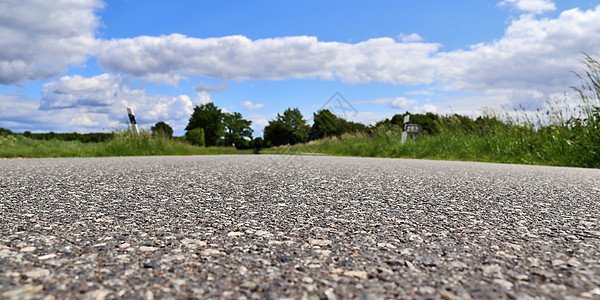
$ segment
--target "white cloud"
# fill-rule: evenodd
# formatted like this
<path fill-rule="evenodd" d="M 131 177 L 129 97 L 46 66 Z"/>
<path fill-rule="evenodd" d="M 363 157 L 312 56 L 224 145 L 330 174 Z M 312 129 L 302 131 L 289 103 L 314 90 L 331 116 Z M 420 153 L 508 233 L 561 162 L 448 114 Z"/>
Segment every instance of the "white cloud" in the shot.
<path fill-rule="evenodd" d="M 70 126 L 75 127 L 96 127 L 100 125 L 100 122 L 96 121 L 93 121 L 90 114 L 81 114 L 72 119 L 69 123 Z"/>
<path fill-rule="evenodd" d="M 168 123 L 176 130 L 182 130 L 186 125 L 195 105 L 207 103 L 212 101 L 209 94 L 205 92 L 199 92 L 197 98 L 191 98 L 186 95 L 172 96 L 158 95 L 148 96 L 144 89 L 132 88 L 128 80 L 121 77 L 108 74 L 104 74 L 88 78 L 80 76 L 65 76 L 56 81 L 45 84 L 42 91 L 43 96 L 39 103 L 39 107 L 42 111 L 46 111 L 50 114 L 63 110 L 77 111 L 77 115 L 71 115 L 73 125 L 104 128 L 112 121 L 126 122 L 125 115 L 125 107 L 133 107 L 138 124 L 152 125 L 160 120 Z"/>
<path fill-rule="evenodd" d="M 469 49 L 439 54 L 445 62 L 440 65 L 437 79 L 448 89 L 482 93 L 499 92 L 509 92 L 517 90 L 532 90 L 546 94 L 563 91 L 576 82 L 571 72 L 580 66 L 581 52 L 595 53 L 600 47 L 600 5 L 593 10 L 583 11 L 576 9 L 564 11 L 555 19 L 537 19 L 531 15 L 524 15 L 512 22 L 501 39 L 493 42 L 474 45 Z"/>
<path fill-rule="evenodd" d="M 391 99 L 388 104 L 391 108 L 402 110 L 406 110 L 409 105 L 416 103 L 416 101 L 415 100 L 411 100 L 401 97 L 396 97 L 398 98 Z"/>
<path fill-rule="evenodd" d="M 247 110 L 253 110 L 260 109 L 265 107 L 265 104 L 257 103 L 255 104 L 250 101 L 244 101 L 242 104 L 244 109 Z"/>
<path fill-rule="evenodd" d="M 42 92 L 43 96 L 40 103 L 40 108 L 44 110 L 69 108 L 78 107 L 85 108 L 90 111 L 101 112 L 105 112 L 120 101 L 131 99 L 137 99 L 145 97 L 144 91 L 139 89 L 133 89 L 124 78 L 107 74 L 100 75 L 88 78 L 79 75 L 71 76 L 65 76 L 56 81 L 47 83 L 43 85 Z"/>
<path fill-rule="evenodd" d="M 507 7 L 521 11 L 529 13 L 538 14 L 542 13 L 546 11 L 552 11 L 556 9 L 555 5 L 552 1 L 544 0 L 504 0 L 497 4 L 501 7 Z"/>
<path fill-rule="evenodd" d="M 213 101 L 209 93 L 205 91 L 200 91 L 202 92 L 198 92 L 198 97 L 200 104 L 206 104 L 212 102 L 214 102 Z"/>
<path fill-rule="evenodd" d="M 415 43 L 397 42 L 390 38 L 372 39 L 356 44 L 318 41 L 316 37 L 300 36 L 253 40 L 240 36 L 200 39 L 177 34 L 157 37 L 146 36 L 105 42 L 99 55 L 99 63 L 108 70 L 142 78 L 157 76 L 177 80 L 178 76 L 203 76 L 224 80 L 238 80 L 287 79 L 294 78 L 331 80 L 336 78 L 348 83 L 381 82 L 403 85 L 437 84 L 434 88 L 480 93 L 500 92 L 509 93 L 518 90 L 532 90 L 546 94 L 562 90 L 575 83 L 571 71 L 580 65 L 581 52 L 595 53 L 600 47 L 600 7 L 585 11 L 575 9 L 564 11 L 556 19 L 538 18 L 529 12 L 540 10 L 549 10 L 555 6 L 549 1 L 506 0 L 503 5 L 511 5 L 527 13 L 511 21 L 503 37 L 495 41 L 473 45 L 467 50 L 439 52 L 440 44 L 419 42 Z M 197 91 L 218 91 L 221 87 L 201 83 L 195 87 Z M 399 35 L 399 39 L 418 41 L 418 35 Z"/>
<path fill-rule="evenodd" d="M 44 79 L 66 72 L 69 64 L 77 64 L 85 62 L 88 54 L 92 54 L 101 44 L 95 39 L 94 32 L 99 23 L 99 18 L 94 12 L 103 6 L 103 2 L 99 0 L 65 0 L 47 1 L 25 0 L 6 0 L 0 2 L 0 50 L 0 84 L 16 84 L 22 81 Z"/>
<path fill-rule="evenodd" d="M 424 41 L 424 39 L 416 33 L 408 34 L 400 33 L 397 37 L 401 42 L 406 43 L 420 42 Z"/>
<path fill-rule="evenodd" d="M 82 109 L 74 107 L 70 108 L 51 110 L 39 110 L 40 99 L 14 95 L 0 94 L 0 127 L 9 128 L 17 132 L 29 131 L 36 132 L 46 132 L 50 131 L 61 132 L 90 132 L 109 131 L 118 128 L 119 122 L 114 120 L 109 120 L 108 114 L 89 113 Z M 126 115 L 124 110 L 122 115 Z"/>
<path fill-rule="evenodd" d="M 424 104 L 423 106 L 414 108 L 414 111 L 418 113 L 437 113 L 438 109 L 437 106 L 436 106 L 432 104 Z"/>
<path fill-rule="evenodd" d="M 193 38 L 178 34 L 156 37 L 143 36 L 135 38 L 110 40 L 104 43 L 98 57 L 99 64 L 110 71 L 138 77 L 194 75 L 228 80 L 273 79 L 277 80 L 293 78 L 310 79 L 318 78 L 328 80 L 338 78 L 345 82 L 355 83 L 376 81 L 399 84 L 418 84 L 432 82 L 435 65 L 430 56 L 441 46 L 437 44 L 415 43 L 399 43 L 390 38 L 371 39 L 357 44 L 318 41 L 316 37 L 301 36 L 261 39 L 253 41 L 243 36 L 230 36 L 218 38 Z"/>

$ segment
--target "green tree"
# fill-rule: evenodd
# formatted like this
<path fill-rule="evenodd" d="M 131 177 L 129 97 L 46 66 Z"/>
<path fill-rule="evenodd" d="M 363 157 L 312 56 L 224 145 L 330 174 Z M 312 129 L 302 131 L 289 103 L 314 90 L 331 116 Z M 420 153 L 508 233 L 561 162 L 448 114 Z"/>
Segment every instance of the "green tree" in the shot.
<path fill-rule="evenodd" d="M 235 112 L 231 114 L 225 113 L 223 117 L 225 129 L 224 140 L 225 145 L 229 146 L 234 145 L 238 148 L 250 148 L 250 142 L 252 139 L 252 135 L 253 131 L 251 127 L 252 122 L 244 119 L 240 113 Z"/>
<path fill-rule="evenodd" d="M 264 128 L 264 141 L 267 146 L 276 146 L 288 144 L 292 144 L 291 131 L 290 129 L 286 127 L 282 121 L 278 119 L 274 120 L 268 122 L 270 123 Z"/>
<path fill-rule="evenodd" d="M 259 137 L 252 139 L 251 145 L 252 147 L 259 150 L 263 147 L 264 147 L 264 142 L 263 138 Z"/>
<path fill-rule="evenodd" d="M 173 137 L 173 128 L 169 125 L 166 123 L 162 121 L 160 121 L 155 124 L 155 125 L 151 127 L 152 135 L 157 136 L 163 136 L 169 138 Z"/>
<path fill-rule="evenodd" d="M 313 124 L 310 130 L 309 135 L 309 140 L 321 139 L 329 136 L 338 135 L 341 133 L 340 128 L 340 119 L 332 113 L 328 109 L 324 109 L 317 112 L 318 113 L 313 113 Z"/>
<path fill-rule="evenodd" d="M 200 106 L 196 106 L 193 113 L 190 118 L 188 124 L 185 129 L 188 131 L 198 128 L 202 128 L 204 131 L 204 138 L 206 146 L 214 146 L 219 145 L 221 138 L 224 134 L 224 130 L 225 128 L 223 120 L 224 114 L 214 103 L 210 102 Z"/>
<path fill-rule="evenodd" d="M 14 134 L 11 130 L 3 128 L 0 128 L 0 136 L 7 136 L 14 135 Z"/>
<path fill-rule="evenodd" d="M 278 114 L 276 119 L 269 122 L 269 125 L 266 126 L 264 130 L 264 136 L 265 142 L 271 145 L 276 146 L 287 144 L 294 144 L 308 141 L 308 135 L 310 130 L 310 126 L 306 124 L 306 121 L 297 107 L 293 109 L 289 108 L 282 115 Z"/>
<path fill-rule="evenodd" d="M 350 121 L 346 121 L 346 120 L 342 118 L 338 118 L 338 122 L 339 130 L 340 134 L 349 133 L 365 132 L 367 130 L 367 126 L 361 123 L 358 123 Z"/>
<path fill-rule="evenodd" d="M 425 114 L 411 114 L 410 117 L 409 123 L 419 125 L 421 134 L 429 135 L 433 135 L 439 133 L 440 127 L 440 117 L 436 114 L 429 112 Z M 392 117 L 391 122 L 394 125 L 399 126 L 399 128 L 403 128 L 404 116 L 410 113 L 407 112 L 403 114 L 397 114 Z"/>
<path fill-rule="evenodd" d="M 201 128 L 193 128 L 195 129 L 188 130 L 185 135 L 185 137 L 191 144 L 201 146 L 205 146 L 205 139 L 204 130 Z"/>

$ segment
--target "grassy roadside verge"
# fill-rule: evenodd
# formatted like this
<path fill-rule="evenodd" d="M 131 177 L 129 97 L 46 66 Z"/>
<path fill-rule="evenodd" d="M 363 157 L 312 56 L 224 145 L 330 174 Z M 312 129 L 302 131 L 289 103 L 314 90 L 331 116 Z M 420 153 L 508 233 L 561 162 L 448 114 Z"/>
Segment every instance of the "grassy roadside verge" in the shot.
<path fill-rule="evenodd" d="M 401 144 L 401 132 L 391 130 L 378 133 L 372 136 L 360 134 L 329 138 L 304 144 L 264 149 L 260 153 L 267 154 L 303 154 L 320 153 L 328 155 L 341 156 L 406 158 L 442 160 L 469 161 L 522 164 L 585 167 L 600 167 L 596 164 L 588 164 L 576 161 L 574 156 L 569 155 L 568 145 L 563 145 L 543 142 L 538 144 L 528 144 L 527 139 L 543 140 L 543 138 L 532 136 L 519 140 L 504 136 L 483 136 L 446 132 L 433 136 L 424 136 L 416 140 Z"/>
<path fill-rule="evenodd" d="M 378 128 L 370 134 L 347 134 L 337 137 L 331 137 L 303 144 L 265 149 L 260 153 L 269 154 L 293 154 L 320 153 L 328 155 L 370 157 L 411 158 L 424 159 L 470 161 L 575 167 L 600 168 L 600 112 L 598 107 L 594 107 L 582 116 L 565 119 L 555 119 L 538 117 L 535 122 L 523 115 L 506 116 L 503 120 L 499 117 L 486 117 L 475 127 L 465 127 L 458 118 L 446 118 L 444 122 L 439 124 L 440 132 L 434 135 L 422 135 L 401 145 L 401 128 L 396 127 L 386 128 Z M 559 106 L 553 112 L 549 110 L 548 115 L 558 115 L 560 110 L 566 109 Z"/>
<path fill-rule="evenodd" d="M 130 132 L 117 133 L 112 140 L 106 142 L 90 143 L 84 143 L 77 141 L 39 140 L 30 139 L 20 135 L 10 135 L 0 136 L 0 157 L 5 158 L 30 158 L 53 157 L 94 157 L 117 156 L 141 156 L 164 155 L 199 155 L 222 154 L 252 154 L 253 150 L 238 150 L 232 147 L 200 147 L 191 145 L 187 143 L 158 136 L 153 136 L 146 132 L 137 135 Z"/>

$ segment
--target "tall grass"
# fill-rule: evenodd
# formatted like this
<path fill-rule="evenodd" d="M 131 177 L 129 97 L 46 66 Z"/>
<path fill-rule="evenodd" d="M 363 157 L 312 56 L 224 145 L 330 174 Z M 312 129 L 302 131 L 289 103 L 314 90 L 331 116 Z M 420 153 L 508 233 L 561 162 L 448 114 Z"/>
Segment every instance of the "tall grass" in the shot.
<path fill-rule="evenodd" d="M 78 141 L 40 140 L 36 140 L 25 137 L 21 135 L 10 135 L 0 136 L 0 157 L 10 158 L 19 157 L 25 158 L 44 157 L 90 157 L 113 156 L 132 156 L 155 155 L 195 155 L 218 154 L 250 154 L 253 150 L 245 150 L 241 151 L 234 148 L 216 147 L 200 147 L 191 145 L 183 141 L 176 140 L 161 136 L 153 136 L 148 132 L 144 131 L 138 134 L 134 133 L 129 130 L 125 130 L 116 133 L 113 139 L 106 142 L 92 143 L 82 143 Z"/>

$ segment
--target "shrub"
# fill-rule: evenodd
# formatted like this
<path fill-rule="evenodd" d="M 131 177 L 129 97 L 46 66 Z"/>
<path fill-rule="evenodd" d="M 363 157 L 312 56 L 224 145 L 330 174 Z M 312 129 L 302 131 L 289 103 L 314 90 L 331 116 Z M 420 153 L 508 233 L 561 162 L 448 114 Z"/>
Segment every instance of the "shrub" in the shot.
<path fill-rule="evenodd" d="M 153 126 L 151 128 L 152 135 L 155 136 L 160 135 L 165 137 L 170 138 L 173 136 L 173 128 L 169 125 L 163 121 L 159 121 L 161 122 L 158 122 Z"/>
<path fill-rule="evenodd" d="M 186 134 L 186 138 L 191 144 L 201 146 L 205 146 L 205 138 L 204 129 L 202 128 L 193 128 L 195 129 L 188 130 Z"/>

